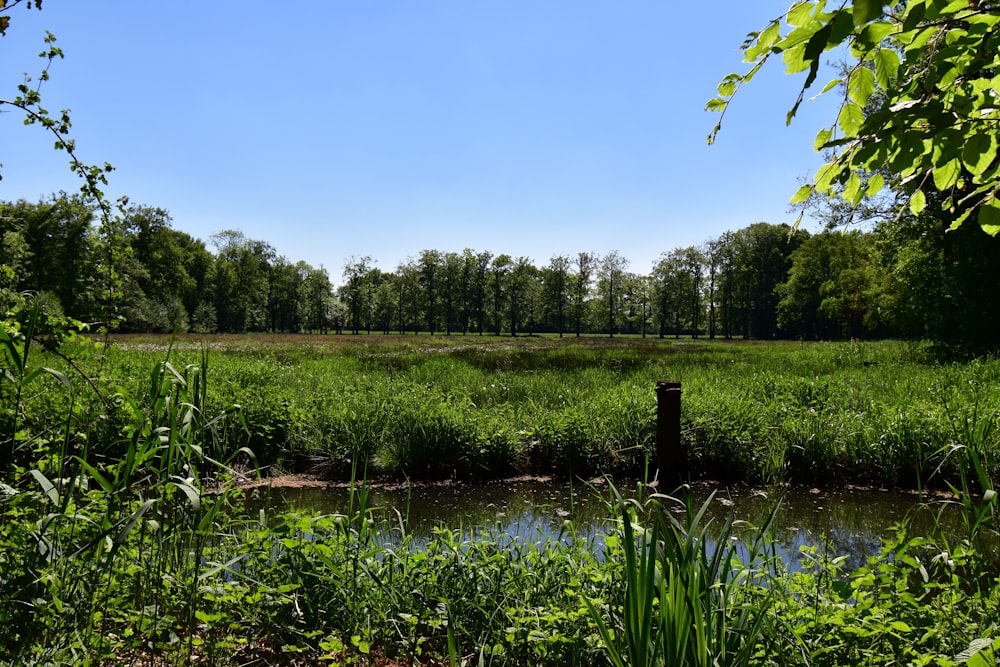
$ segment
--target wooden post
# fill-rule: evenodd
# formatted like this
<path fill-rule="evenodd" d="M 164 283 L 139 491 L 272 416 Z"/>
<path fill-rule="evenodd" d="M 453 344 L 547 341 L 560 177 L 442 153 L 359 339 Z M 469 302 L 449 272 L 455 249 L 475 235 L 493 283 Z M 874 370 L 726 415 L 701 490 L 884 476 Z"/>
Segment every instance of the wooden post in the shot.
<path fill-rule="evenodd" d="M 682 483 L 687 481 L 688 473 L 687 453 L 681 442 L 681 382 L 673 380 L 661 380 L 656 383 L 657 403 L 657 429 L 656 434 L 657 478 L 666 483 Z"/>

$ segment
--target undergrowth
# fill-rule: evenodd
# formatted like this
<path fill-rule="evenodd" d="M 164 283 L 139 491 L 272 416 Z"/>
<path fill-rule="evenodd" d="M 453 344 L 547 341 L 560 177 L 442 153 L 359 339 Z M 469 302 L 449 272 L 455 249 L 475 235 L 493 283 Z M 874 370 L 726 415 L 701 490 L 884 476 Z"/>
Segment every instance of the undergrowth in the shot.
<path fill-rule="evenodd" d="M 567 351 L 557 390 L 548 371 L 518 369 L 518 350 L 484 350 L 474 365 L 440 351 L 407 351 L 408 369 L 392 363 L 392 392 L 377 393 L 385 378 L 367 356 L 299 358 L 284 350 L 256 360 L 207 351 L 159 350 L 155 357 L 108 356 L 102 375 L 86 374 L 86 357 L 67 370 L 34 347 L 37 310 L 21 328 L 1 330 L 3 418 L 0 508 L 0 663 L 12 665 L 319 664 L 584 665 L 705 665 L 995 664 L 1000 645 L 1000 586 L 987 554 L 997 536 L 995 404 L 987 379 L 996 371 L 989 360 L 961 367 L 893 369 L 863 384 L 855 350 L 802 348 L 747 353 L 785 359 L 784 373 L 747 370 L 757 365 L 726 347 L 691 350 L 688 365 L 674 365 L 683 353 L 632 351 L 627 364 L 612 364 L 607 347 Z M 604 531 L 580 535 L 568 520 L 556 534 L 507 535 L 485 528 L 440 527 L 426 540 L 410 535 L 405 515 L 370 506 L 363 471 L 370 463 L 430 469 L 443 456 L 460 473 L 526 459 L 532 447 L 546 464 L 597 467 L 631 447 L 647 448 L 649 410 L 638 369 L 683 380 L 688 411 L 685 433 L 697 461 L 730 460 L 770 477 L 796 471 L 798 451 L 827 452 L 809 463 L 817 475 L 864 462 L 863 471 L 894 471 L 916 450 L 927 455 L 919 474 L 945 474 L 965 523 L 963 535 L 910 534 L 907 521 L 863 566 L 848 570 L 845 557 L 810 548 L 782 557 L 768 517 L 758 527 L 734 520 L 710 521 L 682 487 L 667 496 L 641 486 L 632 494 L 610 493 Z M 236 481 L 255 469 L 255 445 L 288 447 L 307 432 L 340 458 L 351 483 L 345 512 L 323 514 L 243 510 Z M 869 423 L 884 418 L 881 441 L 893 444 L 869 461 L 864 455 Z M 880 408 L 878 386 L 908 392 L 909 407 Z M 925 419 L 936 428 L 918 448 L 910 441 Z M 284 419 L 261 430 L 254 408 Z M 893 348 L 872 348 L 890 365 Z M 572 447 L 577 437 L 591 443 L 580 452 Z M 737 441 L 710 434 L 722 427 Z M 145 368 L 129 373 L 123 358 Z M 725 367 L 736 380 L 718 382 Z M 722 401 L 736 383 L 735 402 Z M 932 389 L 916 396 L 913 383 Z"/>

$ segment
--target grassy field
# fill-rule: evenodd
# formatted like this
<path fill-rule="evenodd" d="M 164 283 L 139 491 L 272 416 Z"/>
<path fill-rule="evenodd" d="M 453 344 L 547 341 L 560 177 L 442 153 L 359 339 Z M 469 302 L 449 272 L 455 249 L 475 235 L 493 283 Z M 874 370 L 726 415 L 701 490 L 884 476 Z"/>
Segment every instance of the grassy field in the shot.
<path fill-rule="evenodd" d="M 998 534 L 998 497 L 994 489 L 997 361 L 943 365 L 929 361 L 924 350 L 893 343 L 817 345 L 681 341 L 342 337 L 178 339 L 121 339 L 106 351 L 82 347 L 65 359 L 31 348 L 27 339 L 5 334 L 0 380 L 3 474 L 0 478 L 0 665 L 614 665 L 994 665 L 1000 648 L 1000 583 L 987 550 Z M 956 485 L 946 503 L 961 512 L 966 530 L 957 537 L 938 530 L 910 535 L 908 522 L 863 566 L 848 570 L 846 556 L 810 547 L 791 565 L 782 560 L 768 516 L 756 526 L 730 521 L 712 524 L 681 488 L 671 498 L 641 487 L 607 496 L 607 527 L 600 538 L 565 521 L 557 538 L 440 526 L 429 540 L 409 534 L 406 517 L 371 507 L 364 479 L 345 491 L 346 511 L 330 514 L 243 510 L 236 466 L 253 459 L 289 466 L 308 456 L 330 473 L 364 470 L 391 475 L 476 477 L 520 470 L 584 471 L 642 466 L 651 448 L 654 382 L 676 378 L 684 384 L 684 433 L 697 474 L 759 479 L 859 480 L 913 485 L 924 477 Z"/>
<path fill-rule="evenodd" d="M 975 448 L 992 474 L 1000 463 L 1000 432 L 995 428 L 1000 408 L 1000 361 L 989 359 L 939 364 L 919 345 L 891 342 L 808 343 L 606 338 L 283 336 L 180 338 L 168 355 L 176 368 L 198 362 L 206 349 L 215 408 L 238 404 L 248 430 L 229 428 L 230 446 L 248 445 L 265 465 L 345 477 L 357 463 L 371 475 L 474 478 L 541 472 L 560 475 L 642 471 L 655 449 L 655 381 L 677 379 L 683 386 L 682 435 L 695 477 L 755 482 L 788 480 L 813 484 L 857 483 L 909 487 L 955 481 L 960 457 L 953 456 L 957 446 Z M 138 392 L 151 364 L 167 358 L 169 338 L 119 338 L 108 352 L 105 370 L 118 383 L 132 384 Z"/>

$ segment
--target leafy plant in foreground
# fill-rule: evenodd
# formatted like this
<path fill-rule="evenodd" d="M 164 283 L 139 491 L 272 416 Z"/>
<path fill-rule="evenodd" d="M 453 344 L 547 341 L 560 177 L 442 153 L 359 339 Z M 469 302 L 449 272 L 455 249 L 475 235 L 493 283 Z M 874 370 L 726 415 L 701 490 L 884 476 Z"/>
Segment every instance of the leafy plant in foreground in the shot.
<path fill-rule="evenodd" d="M 655 493 L 642 503 L 633 499 L 624 499 L 617 493 L 616 508 L 621 520 L 620 555 L 624 560 L 625 596 L 622 607 L 601 612 L 592 600 L 585 601 L 600 632 L 606 653 L 616 667 L 655 665 L 751 665 L 759 642 L 776 631 L 776 623 L 769 615 L 769 604 L 775 592 L 761 584 L 769 563 L 767 532 L 777 504 L 762 528 L 752 530 L 749 544 L 741 545 L 732 515 L 713 537 L 704 516 L 713 496 L 695 511 L 689 497 L 683 502 L 684 512 L 681 520 L 673 516 L 668 506 L 681 501 Z"/>

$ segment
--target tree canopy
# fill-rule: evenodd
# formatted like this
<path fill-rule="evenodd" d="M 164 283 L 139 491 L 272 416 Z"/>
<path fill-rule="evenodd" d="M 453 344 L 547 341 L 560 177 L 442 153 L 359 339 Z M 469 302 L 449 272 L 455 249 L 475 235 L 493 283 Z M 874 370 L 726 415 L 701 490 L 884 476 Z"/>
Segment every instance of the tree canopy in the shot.
<path fill-rule="evenodd" d="M 834 3 L 819 0 L 796 2 L 782 15 L 770 21 L 762 31 L 750 33 L 742 46 L 745 61 L 751 65 L 747 73 L 727 75 L 718 86 L 719 96 L 709 101 L 707 108 L 725 114 L 738 91 L 771 59 L 780 54 L 787 74 L 806 73 L 802 86 L 786 117 L 789 124 L 818 77 L 822 63 L 836 49 L 847 59 L 839 74 L 824 86 L 822 95 L 834 91 L 842 97 L 836 120 L 817 133 L 814 148 L 830 155 L 826 164 L 792 197 L 792 203 L 803 203 L 815 192 L 841 198 L 854 206 L 890 186 L 904 195 L 900 203 L 917 216 L 934 200 L 950 217 L 953 230 L 971 217 L 991 236 L 1000 233 L 1000 32 L 1000 2 L 991 0 L 847 0 Z M 721 127 L 722 118 L 708 137 L 711 144 Z M 932 190 L 945 197 L 929 197 Z"/>

